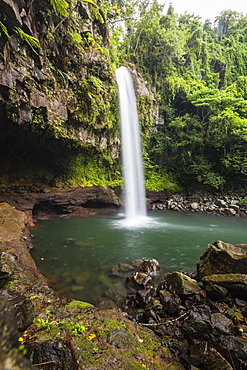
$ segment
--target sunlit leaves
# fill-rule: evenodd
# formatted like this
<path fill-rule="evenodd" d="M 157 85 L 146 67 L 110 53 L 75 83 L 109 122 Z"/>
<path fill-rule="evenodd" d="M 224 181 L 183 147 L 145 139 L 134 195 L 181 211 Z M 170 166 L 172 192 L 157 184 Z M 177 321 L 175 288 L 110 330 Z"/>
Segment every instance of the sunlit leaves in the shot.
<path fill-rule="evenodd" d="M 37 49 L 40 48 L 39 41 L 34 37 L 24 32 L 21 28 L 17 27 L 15 27 L 14 30 L 19 36 L 20 38 L 28 44 L 35 53 L 37 53 Z"/>
<path fill-rule="evenodd" d="M 69 5 L 67 1 L 65 0 L 49 0 L 50 3 L 54 8 L 61 16 L 66 17 L 69 15 L 68 9 Z"/>
<path fill-rule="evenodd" d="M 0 34 L 1 36 L 1 31 L 9 38 L 10 37 L 6 26 L 0 21 Z"/>

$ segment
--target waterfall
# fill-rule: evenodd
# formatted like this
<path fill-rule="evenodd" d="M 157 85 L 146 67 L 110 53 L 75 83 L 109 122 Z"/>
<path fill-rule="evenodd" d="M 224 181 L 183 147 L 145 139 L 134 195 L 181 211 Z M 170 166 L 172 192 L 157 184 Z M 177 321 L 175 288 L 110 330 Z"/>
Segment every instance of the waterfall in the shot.
<path fill-rule="evenodd" d="M 119 95 L 119 100 L 121 124 L 122 156 L 125 194 L 125 218 L 131 223 L 136 223 L 146 216 L 145 190 L 144 183 L 144 174 L 142 160 L 141 148 L 140 127 L 138 117 L 135 94 L 131 76 L 127 68 L 122 66 L 116 72 Z"/>

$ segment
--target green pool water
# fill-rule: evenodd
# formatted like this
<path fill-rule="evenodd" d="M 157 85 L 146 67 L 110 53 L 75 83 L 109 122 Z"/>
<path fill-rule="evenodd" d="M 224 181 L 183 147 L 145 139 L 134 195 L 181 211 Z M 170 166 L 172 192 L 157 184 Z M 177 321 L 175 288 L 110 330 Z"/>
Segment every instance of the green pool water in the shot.
<path fill-rule="evenodd" d="M 97 302 L 98 297 L 103 296 L 111 284 L 119 284 L 119 279 L 109 276 L 109 266 L 122 262 L 128 263 L 137 258 L 143 257 L 154 258 L 160 262 L 162 273 L 180 270 L 195 270 L 197 262 L 209 243 L 219 240 L 234 244 L 247 243 L 247 219 L 230 217 L 212 216 L 201 214 L 188 214 L 166 211 L 168 212 L 150 212 L 144 222 L 134 227 L 127 226 L 122 214 L 110 214 L 84 218 L 74 217 L 68 218 L 64 217 L 39 221 L 36 227 L 32 229 L 33 237 L 33 246 L 32 255 L 39 269 L 48 279 L 51 286 L 60 292 L 74 298 L 92 303 Z"/>

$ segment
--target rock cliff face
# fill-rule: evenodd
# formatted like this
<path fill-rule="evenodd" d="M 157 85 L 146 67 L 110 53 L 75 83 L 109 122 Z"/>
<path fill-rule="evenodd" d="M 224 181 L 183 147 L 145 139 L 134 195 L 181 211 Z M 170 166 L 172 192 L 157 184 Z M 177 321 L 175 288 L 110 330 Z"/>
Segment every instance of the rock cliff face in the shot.
<path fill-rule="evenodd" d="M 17 170 L 20 165 L 27 165 L 35 159 L 46 164 L 48 168 L 56 167 L 56 162 L 61 154 L 61 150 L 56 154 L 57 149 L 63 150 L 73 145 L 88 151 L 101 151 L 112 157 L 117 156 L 118 148 L 118 142 L 116 130 L 116 104 L 111 103 L 117 100 L 117 88 L 114 82 L 114 77 L 107 48 L 107 28 L 99 8 L 92 5 L 85 1 L 71 2 L 69 16 L 64 16 L 54 9 L 48 0 L 41 1 L 21 0 L 1 0 L 0 29 L 0 102 L 1 140 L 1 154 L 5 159 L 2 165 L 2 172 L 9 173 Z M 72 153 L 67 149 L 67 155 Z"/>
<path fill-rule="evenodd" d="M 70 0 L 61 4 L 68 3 L 68 8 L 59 7 L 60 1 L 54 2 L 47 0 L 0 0 L 0 128 L 0 155 L 2 159 L 0 173 L 2 179 L 12 180 L 29 178 L 31 183 L 38 178 L 44 182 L 70 179 L 77 176 L 82 185 L 102 185 L 103 176 L 106 183 L 120 178 L 116 171 L 119 166 L 119 131 L 117 86 L 115 82 L 115 63 L 109 54 L 109 41 L 107 21 L 100 2 Z M 150 129 L 150 117 L 146 108 L 154 109 L 154 119 L 159 119 L 155 107 L 153 95 L 149 93 L 146 85 L 139 78 L 135 71 L 132 76 L 136 79 L 137 92 L 144 103 L 143 110 L 143 124 L 145 131 Z M 77 173 L 77 167 L 85 168 L 84 172 L 91 173 L 91 178 L 99 177 L 92 182 L 85 182 L 87 175 Z M 93 171 L 96 175 L 92 176 Z"/>

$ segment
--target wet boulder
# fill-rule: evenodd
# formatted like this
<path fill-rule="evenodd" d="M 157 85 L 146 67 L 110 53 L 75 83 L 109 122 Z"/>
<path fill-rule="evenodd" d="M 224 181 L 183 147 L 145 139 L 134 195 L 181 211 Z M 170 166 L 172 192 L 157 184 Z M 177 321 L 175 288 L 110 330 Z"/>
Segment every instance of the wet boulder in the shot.
<path fill-rule="evenodd" d="M 188 316 L 184 322 L 182 329 L 185 337 L 189 343 L 193 344 L 197 342 L 198 340 L 203 341 L 208 340 L 212 332 L 212 325 L 210 312 L 210 308 L 206 305 L 199 306 L 193 306 L 190 311 Z"/>
<path fill-rule="evenodd" d="M 232 365 L 233 369 L 240 369 L 238 370 L 245 368 L 247 361 L 247 341 L 245 338 L 234 336 L 225 335 L 221 335 L 217 341 L 214 345 L 214 346 L 219 353 Z"/>
<path fill-rule="evenodd" d="M 226 297 L 228 293 L 227 289 L 219 285 L 215 284 L 212 284 L 210 283 L 206 285 L 205 289 L 207 296 L 211 299 L 216 301 L 217 300 L 222 299 Z"/>
<path fill-rule="evenodd" d="M 137 308 L 139 309 L 136 309 L 132 311 L 131 312 L 128 316 L 129 319 L 137 323 L 146 323 L 147 318 L 146 315 L 145 310 L 141 308 Z"/>
<path fill-rule="evenodd" d="M 153 284 L 152 283 L 152 278 L 148 275 L 144 273 L 140 272 L 136 272 L 134 273 L 133 273 L 126 278 L 126 287 L 129 289 L 137 289 L 135 290 L 143 289 L 149 285 Z"/>
<path fill-rule="evenodd" d="M 134 294 L 130 294 L 126 296 L 121 306 L 121 309 L 126 312 L 130 312 L 134 310 L 139 307 L 139 305 L 136 299 L 136 295 Z"/>
<path fill-rule="evenodd" d="M 75 358 L 70 339 L 69 337 L 63 339 L 57 338 L 52 339 L 39 343 L 35 343 L 32 348 L 30 352 L 30 361 L 35 364 L 40 364 L 45 362 L 46 364 L 45 369 L 49 370 L 72 369 L 78 369 L 78 365 Z"/>
<path fill-rule="evenodd" d="M 217 351 L 213 348 L 211 348 L 206 355 L 203 364 L 203 369 L 206 370 L 213 370 L 217 369 L 224 370 L 231 370 L 233 369 L 229 362 Z"/>
<path fill-rule="evenodd" d="M 160 300 L 163 306 L 164 313 L 168 315 L 174 316 L 178 314 L 180 310 L 181 301 L 180 297 L 176 294 L 173 294 L 169 292 L 162 290 L 160 290 L 159 293 Z"/>
<path fill-rule="evenodd" d="M 164 317 L 163 305 L 162 304 L 158 298 L 152 298 L 151 300 L 145 308 L 145 312 L 147 319 L 148 317 L 148 322 L 151 322 L 156 323 L 160 321 L 160 318 Z"/>
<path fill-rule="evenodd" d="M 143 261 L 139 267 L 140 271 L 150 276 L 154 279 L 155 279 L 159 278 L 160 274 L 160 266 L 157 260 L 153 259 L 148 259 L 150 260 Z"/>
<path fill-rule="evenodd" d="M 215 243 L 209 244 L 204 254 L 200 258 L 200 260 L 197 266 L 198 274 L 200 278 L 210 275 L 215 274 L 221 274 L 234 273 L 245 274 L 247 270 L 247 244 L 234 245 L 220 241 L 216 241 Z"/>
<path fill-rule="evenodd" d="M 207 285 L 210 284 L 217 285 L 222 287 L 228 290 L 233 296 L 246 300 L 247 298 L 247 275 L 245 274 L 236 274 L 231 273 L 227 274 L 215 274 L 207 276 L 205 276 L 202 280 L 203 284 L 205 284 L 207 290 Z"/>
<path fill-rule="evenodd" d="M 232 320 L 228 319 L 224 314 L 218 313 L 213 313 L 211 316 L 212 325 L 213 329 L 213 334 L 218 336 L 223 334 L 226 335 L 230 335 L 234 333 L 235 329 L 234 324 L 233 326 Z"/>
<path fill-rule="evenodd" d="M 180 296 L 183 297 L 189 296 L 197 293 L 201 291 L 201 288 L 197 282 L 184 274 L 180 272 L 174 272 L 172 273 L 167 273 L 164 275 L 164 279 L 162 283 L 161 284 L 160 283 L 159 290 L 167 290 L 172 293 Z"/>
<path fill-rule="evenodd" d="M 149 259 L 146 257 L 140 257 L 142 258 L 138 258 L 132 261 L 131 264 L 135 269 L 136 267 L 136 269 L 140 267 L 140 266 L 144 261 L 148 261 Z"/>
<path fill-rule="evenodd" d="M 189 349 L 190 351 L 190 362 L 195 366 L 202 366 L 208 352 L 208 342 L 206 341 L 201 341 L 203 342 L 198 342 L 194 344 L 191 345 Z"/>
<path fill-rule="evenodd" d="M 150 286 L 145 289 L 139 290 L 136 293 L 136 299 L 140 306 L 140 307 L 144 308 L 156 294 L 156 289 L 154 286 Z"/>

